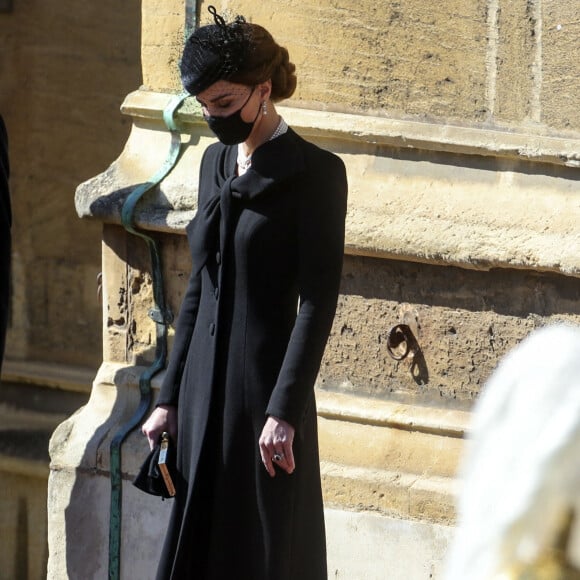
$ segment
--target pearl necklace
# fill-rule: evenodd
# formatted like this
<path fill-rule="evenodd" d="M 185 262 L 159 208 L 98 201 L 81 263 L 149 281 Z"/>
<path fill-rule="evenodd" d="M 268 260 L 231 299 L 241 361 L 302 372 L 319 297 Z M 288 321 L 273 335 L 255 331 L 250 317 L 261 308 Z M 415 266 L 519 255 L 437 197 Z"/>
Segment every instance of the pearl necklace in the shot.
<path fill-rule="evenodd" d="M 238 147 L 237 162 L 239 175 L 241 175 L 247 171 L 251 167 L 251 163 L 252 155 L 246 156 L 242 148 L 242 144 L 239 144 Z M 281 116 L 277 127 L 273 133 L 268 140 L 268 142 L 286 133 L 288 129 L 288 125 L 287 124 Z"/>

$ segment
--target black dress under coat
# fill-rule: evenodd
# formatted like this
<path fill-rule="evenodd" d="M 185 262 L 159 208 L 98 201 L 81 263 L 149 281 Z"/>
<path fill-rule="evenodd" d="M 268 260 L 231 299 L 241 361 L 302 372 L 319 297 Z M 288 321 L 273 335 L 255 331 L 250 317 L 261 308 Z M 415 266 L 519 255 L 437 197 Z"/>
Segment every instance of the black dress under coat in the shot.
<path fill-rule="evenodd" d="M 178 489 L 158 572 L 158 579 L 243 580 L 327 580 L 326 550 L 317 435 L 317 416 L 313 389 L 335 312 L 343 258 L 347 187 L 344 164 L 338 157 L 307 142 L 290 129 L 285 134 L 260 146 L 253 154 L 251 167 L 243 176 L 236 177 L 237 148 L 216 143 L 207 149 L 201 162 L 198 213 L 186 229 L 192 255 L 192 271 L 178 319 L 173 350 L 157 404 L 170 404 L 178 406 Z M 272 479 L 262 465 L 258 441 L 268 415 L 284 419 L 296 428 L 294 448 L 296 470 L 291 476 L 279 469 Z"/>

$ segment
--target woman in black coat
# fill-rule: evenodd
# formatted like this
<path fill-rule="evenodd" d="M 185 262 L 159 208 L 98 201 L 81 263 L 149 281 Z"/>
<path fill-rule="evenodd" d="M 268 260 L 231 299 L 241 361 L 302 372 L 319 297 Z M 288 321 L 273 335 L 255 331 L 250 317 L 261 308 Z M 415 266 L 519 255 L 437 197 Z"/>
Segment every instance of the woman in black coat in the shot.
<path fill-rule="evenodd" d="M 344 163 L 337 157 L 301 139 L 278 115 L 273 103 L 292 95 L 297 81 L 286 50 L 275 43 L 268 31 L 239 17 L 228 24 L 210 7 L 216 23 L 197 29 L 187 41 L 181 63 L 182 80 L 186 90 L 197 97 L 209 126 L 221 141 L 207 148 L 200 169 L 198 212 L 186 230 L 192 255 L 192 272 L 177 322 L 174 346 L 157 405 L 142 429 L 152 447 L 166 429 L 177 442 L 178 481 L 176 498 L 158 572 L 159 579 L 327 580 L 326 551 L 317 436 L 317 416 L 313 388 L 336 308 L 343 257 L 347 187 Z"/>

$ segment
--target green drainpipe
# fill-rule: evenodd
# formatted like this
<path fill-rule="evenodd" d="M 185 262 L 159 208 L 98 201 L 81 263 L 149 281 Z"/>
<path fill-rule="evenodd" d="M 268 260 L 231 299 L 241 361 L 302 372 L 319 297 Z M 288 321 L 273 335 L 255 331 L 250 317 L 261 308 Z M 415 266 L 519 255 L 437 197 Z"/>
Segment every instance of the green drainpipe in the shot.
<path fill-rule="evenodd" d="M 182 94 L 175 96 L 163 111 L 164 122 L 171 135 L 171 145 L 166 159 L 162 166 L 149 181 L 139 186 L 128 196 L 121 210 L 121 220 L 124 227 L 128 232 L 145 240 L 150 252 L 154 305 L 149 314 L 156 324 L 156 336 L 155 359 L 151 366 L 143 372 L 139 380 L 140 400 L 138 407 L 131 419 L 119 429 L 110 444 L 110 467 L 111 491 L 109 537 L 109 580 L 119 580 L 121 564 L 122 490 L 121 447 L 128 434 L 142 422 L 150 407 L 152 399 L 151 380 L 158 372 L 164 368 L 167 356 L 167 327 L 171 322 L 172 316 L 166 305 L 163 284 L 160 252 L 157 244 L 153 238 L 135 229 L 134 220 L 135 207 L 144 194 L 160 183 L 176 164 L 181 148 L 181 135 L 175 123 L 174 114 L 188 95 Z M 185 0 L 185 26 L 184 33 L 186 39 L 199 21 L 199 8 L 197 0 Z"/>
<path fill-rule="evenodd" d="M 156 324 L 156 336 L 155 359 L 151 366 L 144 371 L 139 380 L 140 400 L 138 407 L 129 421 L 121 427 L 112 440 L 110 446 L 110 466 L 111 492 L 109 538 L 109 580 L 120 580 L 120 555 L 122 508 L 122 490 L 121 447 L 128 434 L 139 425 L 149 410 L 152 398 L 151 381 L 155 374 L 164 368 L 167 355 L 167 327 L 171 322 L 172 316 L 165 302 L 160 252 L 157 244 L 153 238 L 135 229 L 133 218 L 135 207 L 144 194 L 160 183 L 176 164 L 181 148 L 181 135 L 174 121 L 174 114 L 188 94 L 181 94 L 175 96 L 164 110 L 163 117 L 165 124 L 171 135 L 171 145 L 166 159 L 162 166 L 149 181 L 139 186 L 128 196 L 121 210 L 121 220 L 124 227 L 128 232 L 141 238 L 147 243 L 150 252 L 154 305 L 149 314 Z"/>

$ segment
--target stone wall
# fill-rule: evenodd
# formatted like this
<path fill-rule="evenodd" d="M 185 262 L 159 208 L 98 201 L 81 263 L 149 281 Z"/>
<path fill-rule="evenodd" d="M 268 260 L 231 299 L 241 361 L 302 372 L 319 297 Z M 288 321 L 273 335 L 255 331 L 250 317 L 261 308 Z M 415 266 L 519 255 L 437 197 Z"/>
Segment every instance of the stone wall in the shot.
<path fill-rule="evenodd" d="M 580 65 L 576 57 L 579 31 L 574 3 L 544 0 L 478 0 L 466 3 L 459 0 L 432 4 L 427 8 L 420 0 L 380 2 L 364 0 L 354 3 L 343 0 L 328 2 L 281 0 L 262 5 L 251 0 L 225 1 L 213 3 L 232 14 L 241 13 L 257 23 L 263 23 L 283 45 L 287 46 L 299 72 L 298 90 L 292 101 L 319 108 L 398 118 L 408 118 L 447 124 L 494 126 L 536 132 L 543 134 L 577 132 L 580 124 L 577 100 Z M 202 19 L 207 21 L 206 2 L 201 2 Z"/>
<path fill-rule="evenodd" d="M 12 170 L 11 187 L 14 216 L 13 285 L 12 319 L 7 340 L 7 361 L 47 362 L 96 369 L 101 359 L 101 334 L 98 328 L 101 308 L 97 295 L 97 276 L 100 271 L 100 227 L 95 223 L 79 222 L 72 197 L 78 183 L 103 170 L 122 149 L 131 122 L 118 111 L 126 94 L 140 85 L 141 77 L 139 63 L 140 3 L 133 0 L 120 13 L 115 2 L 107 1 L 96 4 L 35 0 L 15 4 L 12 12 L 0 15 L 0 107 L 9 132 Z"/>

